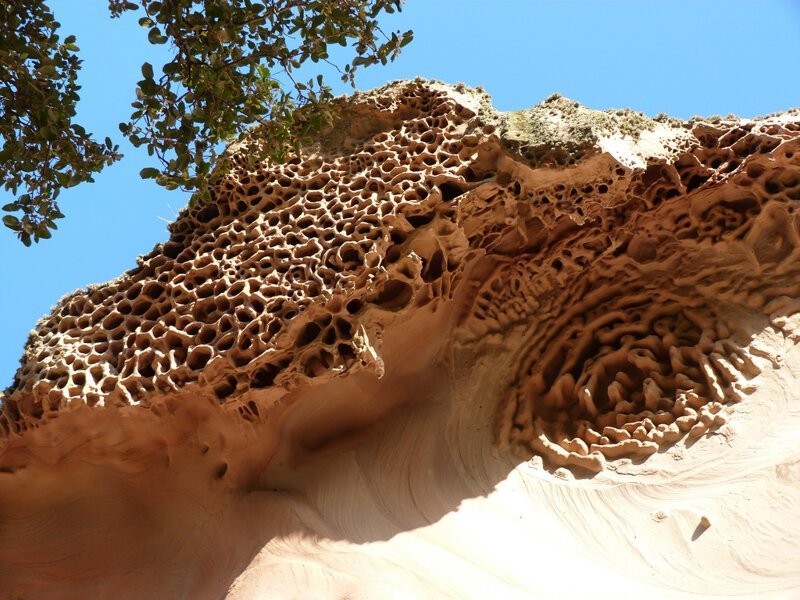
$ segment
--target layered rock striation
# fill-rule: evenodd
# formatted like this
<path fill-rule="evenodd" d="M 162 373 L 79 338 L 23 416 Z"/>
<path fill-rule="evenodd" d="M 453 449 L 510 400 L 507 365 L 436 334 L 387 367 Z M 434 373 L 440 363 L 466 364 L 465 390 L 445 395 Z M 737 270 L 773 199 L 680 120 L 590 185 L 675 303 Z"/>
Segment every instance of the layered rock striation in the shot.
<path fill-rule="evenodd" d="M 557 95 L 528 110 L 501 114 L 482 91 L 419 80 L 394 84 L 340 101 L 336 125 L 285 165 L 254 164 L 233 146 L 233 168 L 221 176 L 208 201 L 186 211 L 170 226 L 170 238 L 117 280 L 66 296 L 31 334 L 19 372 L 4 397 L 0 419 L 0 484 L 11 499 L 0 505 L 31 536 L 49 536 L 46 523 L 68 500 L 36 501 L 37 511 L 23 511 L 25 494 L 44 493 L 78 473 L 90 498 L 102 487 L 84 465 L 130 473 L 141 489 L 155 475 L 196 502 L 230 507 L 231 498 L 266 491 L 297 492 L 320 512 L 314 527 L 293 508 L 300 530 L 359 544 L 434 524 L 468 498 L 486 496 L 513 472 L 531 485 L 568 485 L 577 497 L 604 486 L 680 479 L 700 466 L 732 445 L 738 457 L 764 437 L 760 416 L 775 411 L 794 424 L 794 353 L 800 330 L 800 112 L 760 118 L 652 119 L 630 111 L 593 111 Z M 380 534 L 353 533 L 331 516 L 355 499 L 329 493 L 342 483 L 308 484 L 308 473 L 349 453 L 380 456 L 390 438 L 398 455 L 422 453 L 440 487 L 436 509 L 389 491 L 377 523 L 400 521 Z M 137 590 L 247 597 L 255 589 L 280 595 L 291 578 L 274 574 L 291 563 L 253 561 L 286 534 L 287 518 L 256 513 L 270 533 L 255 541 L 242 533 L 229 562 L 182 579 L 163 574 Z M 44 545 L 17 556 L 0 541 L 0 556 L 17 565 L 0 574 L 19 590 L 47 593 L 63 573 L 36 566 Z M 757 567 L 743 585 L 754 593 L 789 589 L 800 580 Z M 360 474 L 386 481 L 406 478 L 390 457 L 357 461 Z M 704 584 L 636 574 L 632 586 L 678 586 L 673 593 L 704 593 Z M 70 583 L 96 592 L 100 581 L 126 581 L 113 560 L 103 573 L 91 569 Z M 797 449 L 767 462 L 786 482 L 798 482 Z M 172 545 L 145 528 L 134 536 L 141 549 Z M 370 593 L 379 590 L 350 576 L 337 593 Z M 749 541 L 761 548 L 757 565 L 771 561 L 762 531 Z M 116 519 L 98 509 L 82 516 L 89 525 Z M 798 547 L 788 541 L 778 549 L 800 568 Z M 424 523 L 406 517 L 404 501 L 415 503 Z M 776 391 L 782 400 L 769 406 L 758 390 Z M 77 570 L 88 556 L 64 561 L 64 572 Z M 309 591 L 326 578 L 307 575 Z M 607 498 L 597 496 L 593 508 L 602 512 Z M 656 523 L 674 513 L 652 510 Z M 436 596 L 435 582 L 416 590 Z M 399 576 L 392 590 L 417 579 Z M 219 527 L 233 517 L 219 508 Z M 589 524 L 578 537 L 596 535 Z M 323 572 L 343 573 L 328 563 Z"/>

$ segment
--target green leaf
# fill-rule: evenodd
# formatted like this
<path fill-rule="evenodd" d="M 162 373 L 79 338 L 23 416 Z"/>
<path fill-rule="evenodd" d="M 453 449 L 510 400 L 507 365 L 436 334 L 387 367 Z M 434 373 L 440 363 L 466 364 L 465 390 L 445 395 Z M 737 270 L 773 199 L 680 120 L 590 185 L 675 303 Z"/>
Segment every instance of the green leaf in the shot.
<path fill-rule="evenodd" d="M 148 41 L 152 44 L 157 45 L 166 43 L 167 39 L 165 36 L 163 36 L 158 28 L 152 28 L 148 34 Z"/>
<path fill-rule="evenodd" d="M 238 138 L 251 126 L 257 127 L 259 144 L 253 144 L 248 162 L 282 161 L 313 139 L 315 133 L 332 121 L 330 111 L 322 110 L 333 94 L 313 69 L 297 87 L 282 74 L 331 58 L 331 46 L 350 47 L 351 56 L 341 60 L 342 80 L 356 86 L 354 73 L 365 67 L 394 60 L 400 48 L 412 41 L 411 32 L 384 35 L 378 26 L 379 16 L 401 9 L 402 0 L 368 0 L 287 2 L 200 0 L 155 1 L 151 0 L 107 0 L 112 16 L 143 7 L 139 24 L 146 28 L 151 45 L 176 41 L 175 53 L 155 78 L 153 64 L 141 64 L 142 81 L 136 87 L 129 121 L 118 126 L 133 146 L 145 148 L 155 164 L 142 170 L 140 175 L 168 188 L 196 191 L 192 201 L 205 197 L 214 177 L 234 167 L 230 161 L 216 160 L 215 149 Z M 80 62 L 74 36 L 67 36 L 59 43 L 60 27 L 44 0 L 1 2 L 0 15 L 12 17 L 0 20 L 0 45 L 12 51 L 0 53 L 0 76 L 14 83 L 9 87 L 0 86 L 0 104 L 6 112 L 34 116 L 35 126 L 19 129 L 11 119 L 0 119 L 0 185 L 18 199 L 5 207 L 23 211 L 18 231 L 22 243 L 46 238 L 61 214 L 54 203 L 61 189 L 93 180 L 93 175 L 122 157 L 109 137 L 95 138 L 76 122 Z"/>
<path fill-rule="evenodd" d="M 143 168 L 140 172 L 140 177 L 144 179 L 151 179 L 157 177 L 160 173 L 159 169 L 150 167 L 146 167 L 148 168 Z"/>
<path fill-rule="evenodd" d="M 20 222 L 18 218 L 12 215 L 5 215 L 2 219 L 4 225 L 9 228 L 17 231 L 20 227 Z"/>

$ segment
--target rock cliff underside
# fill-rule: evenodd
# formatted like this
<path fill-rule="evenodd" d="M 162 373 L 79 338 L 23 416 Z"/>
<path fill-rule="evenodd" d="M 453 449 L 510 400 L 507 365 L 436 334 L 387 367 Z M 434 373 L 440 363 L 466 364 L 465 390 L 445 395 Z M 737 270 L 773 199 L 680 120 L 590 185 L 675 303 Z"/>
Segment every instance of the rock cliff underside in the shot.
<path fill-rule="evenodd" d="M 652 119 L 630 111 L 595 112 L 557 95 L 526 111 L 498 113 L 482 91 L 414 80 L 341 100 L 337 124 L 297 158 L 279 166 L 256 165 L 233 147 L 235 166 L 215 188 L 210 201 L 183 213 L 170 228 L 171 236 L 119 279 L 66 296 L 32 333 L 14 384 L 4 395 L 0 429 L 0 587 L 7 598 L 342 598 L 705 597 L 792 598 L 800 594 L 800 351 L 800 111 L 760 118 Z"/>

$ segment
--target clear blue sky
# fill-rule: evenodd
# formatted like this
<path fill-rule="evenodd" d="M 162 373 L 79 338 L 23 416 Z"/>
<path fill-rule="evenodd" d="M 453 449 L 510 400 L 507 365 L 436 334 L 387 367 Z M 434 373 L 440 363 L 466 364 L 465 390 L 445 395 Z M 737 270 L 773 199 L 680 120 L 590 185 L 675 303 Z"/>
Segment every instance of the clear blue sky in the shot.
<path fill-rule="evenodd" d="M 653 116 L 663 111 L 677 117 L 732 113 L 751 117 L 800 105 L 800 79 L 797 75 L 797 58 L 800 45 L 800 3 L 796 0 L 604 0 L 408 0 L 404 12 L 385 23 L 388 29 L 415 29 L 415 41 L 393 65 L 363 70 L 357 87 L 366 90 L 396 79 L 420 76 L 485 87 L 500 110 L 525 109 L 557 91 L 595 109 L 631 107 Z M 101 139 L 108 134 L 119 143 L 127 157 L 95 178 L 97 182 L 64 192 L 59 201 L 65 217 L 51 240 L 25 249 L 10 232 L 0 231 L 0 389 L 11 383 L 27 333 L 64 293 L 115 277 L 135 265 L 133 259 L 167 238 L 166 224 L 189 199 L 182 192 L 167 192 L 138 176 L 139 169 L 150 165 L 147 155 L 125 144 L 116 126 L 127 117 L 143 60 L 157 64 L 164 47 L 150 47 L 134 16 L 111 21 L 105 0 L 51 0 L 64 35 L 76 34 L 84 61 L 79 121 Z M 339 93 L 348 89 L 331 78 Z"/>

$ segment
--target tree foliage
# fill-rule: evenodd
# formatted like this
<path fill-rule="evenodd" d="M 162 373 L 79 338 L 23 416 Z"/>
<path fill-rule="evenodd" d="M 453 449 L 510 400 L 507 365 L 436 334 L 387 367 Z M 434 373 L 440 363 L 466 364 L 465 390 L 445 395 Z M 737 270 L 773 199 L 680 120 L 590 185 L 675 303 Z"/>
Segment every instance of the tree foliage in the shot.
<path fill-rule="evenodd" d="M 280 160 L 331 119 L 331 91 L 320 74 L 304 82 L 295 76 L 307 62 L 332 64 L 345 82 L 352 84 L 359 68 L 391 61 L 412 38 L 412 32 L 384 34 L 378 22 L 382 14 L 400 11 L 403 0 L 107 0 L 112 17 L 135 10 L 151 44 L 170 44 L 172 60 L 160 66 L 143 63 L 129 122 L 120 124 L 120 130 L 135 147 L 144 146 L 156 164 L 141 171 L 142 178 L 151 178 L 164 187 L 196 192 L 194 199 L 205 197 L 220 150 L 254 125 L 262 129 L 258 142 L 246 137 L 247 155 L 253 160 Z M 80 65 L 74 35 L 61 40 L 57 34 L 59 26 L 43 0 L 0 0 L 0 142 L 0 172 L 6 189 L 19 197 L 2 208 L 11 213 L 2 219 L 27 244 L 49 236 L 55 220 L 62 217 L 56 200 L 61 189 L 92 180 L 92 175 L 122 157 L 109 137 L 101 144 L 73 120 L 78 99 L 76 79 Z M 343 65 L 333 64 L 329 53 L 334 45 L 351 47 L 351 58 Z"/>
<path fill-rule="evenodd" d="M 121 157 L 116 147 L 109 138 L 99 144 L 82 126 L 73 122 L 78 95 L 77 75 L 81 62 L 76 55 L 78 49 L 73 35 L 61 40 L 56 32 L 59 26 L 43 2 L 24 0 L 0 0 L 0 137 L 3 143 L 0 153 L 0 178 L 5 189 L 16 195 L 22 192 L 13 202 L 2 207 L 4 211 L 11 213 L 3 217 L 3 223 L 18 235 L 25 245 L 51 235 L 50 230 L 56 228 L 55 220 L 62 217 L 56 201 L 61 190 L 92 179 L 92 175 Z"/>

